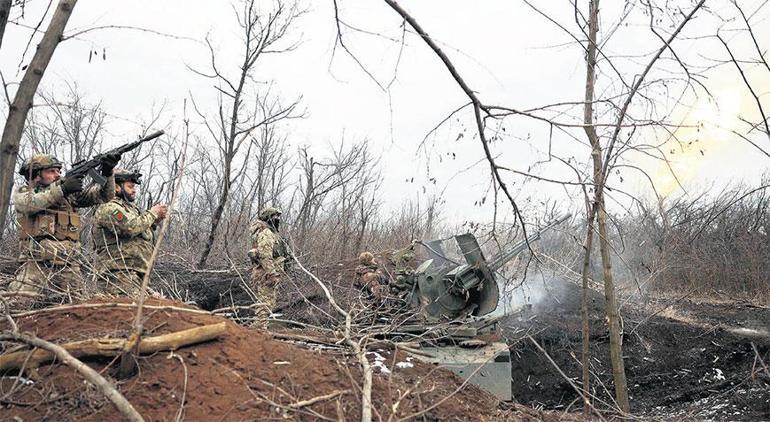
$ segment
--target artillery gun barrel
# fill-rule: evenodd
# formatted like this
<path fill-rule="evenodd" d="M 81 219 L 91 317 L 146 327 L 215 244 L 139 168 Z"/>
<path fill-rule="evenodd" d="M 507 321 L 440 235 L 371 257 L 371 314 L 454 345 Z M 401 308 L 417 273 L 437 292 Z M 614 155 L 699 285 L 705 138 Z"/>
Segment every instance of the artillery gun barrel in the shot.
<path fill-rule="evenodd" d="M 488 263 L 488 267 L 492 272 L 496 272 L 498 270 L 509 261 L 526 249 L 528 244 L 537 240 L 540 239 L 541 235 L 547 231 L 562 223 L 571 217 L 570 213 L 558 218 L 548 225 L 539 230 L 525 240 L 521 241 L 517 243 L 507 251 L 502 253 Z"/>

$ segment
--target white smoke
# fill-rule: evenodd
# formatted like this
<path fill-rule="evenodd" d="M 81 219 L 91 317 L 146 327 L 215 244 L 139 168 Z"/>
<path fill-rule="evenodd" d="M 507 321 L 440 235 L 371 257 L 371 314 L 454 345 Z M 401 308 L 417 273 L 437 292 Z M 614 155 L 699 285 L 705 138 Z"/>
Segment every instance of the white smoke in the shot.
<path fill-rule="evenodd" d="M 545 304 L 545 302 L 554 303 L 559 303 L 564 296 L 566 283 L 560 279 L 552 277 L 547 277 L 542 274 L 531 274 L 523 281 L 503 283 L 498 282 L 498 286 L 500 291 L 500 298 L 496 310 L 491 313 L 491 316 L 499 316 L 509 314 L 516 314 L 523 310 L 528 310 L 532 309 L 536 312 L 548 307 L 539 306 Z"/>

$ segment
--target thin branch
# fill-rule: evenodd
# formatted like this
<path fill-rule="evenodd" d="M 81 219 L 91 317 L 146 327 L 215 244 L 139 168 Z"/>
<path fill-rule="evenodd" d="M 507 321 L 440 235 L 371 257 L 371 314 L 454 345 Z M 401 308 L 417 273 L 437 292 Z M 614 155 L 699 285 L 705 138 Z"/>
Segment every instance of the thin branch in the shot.
<path fill-rule="evenodd" d="M 103 377 L 93 369 L 74 357 L 62 347 L 55 344 L 30 335 L 18 333 L 5 333 L 0 336 L 0 341 L 9 340 L 21 342 L 34 347 L 40 348 L 55 354 L 58 359 L 78 372 L 88 381 L 98 388 L 115 406 L 127 420 L 137 422 L 144 421 L 143 417 L 139 414 L 127 399 L 119 392 Z"/>
<path fill-rule="evenodd" d="M 480 140 L 486 157 L 495 180 L 507 197 L 513 209 L 516 218 L 520 223 L 525 239 L 527 238 L 525 224 L 518 206 L 509 191 L 507 186 L 500 175 L 499 168 L 489 148 L 488 141 L 485 134 L 485 125 L 482 116 L 482 111 L 485 115 L 489 115 L 489 109 L 480 101 L 475 92 L 471 89 L 460 75 L 452 63 L 443 51 L 408 12 L 407 12 L 394 0 L 385 0 L 385 2 L 405 20 L 416 31 L 429 47 L 441 60 L 456 82 L 471 101 L 473 106 L 475 119 Z M 531 251 L 531 245 L 527 244 Z"/>

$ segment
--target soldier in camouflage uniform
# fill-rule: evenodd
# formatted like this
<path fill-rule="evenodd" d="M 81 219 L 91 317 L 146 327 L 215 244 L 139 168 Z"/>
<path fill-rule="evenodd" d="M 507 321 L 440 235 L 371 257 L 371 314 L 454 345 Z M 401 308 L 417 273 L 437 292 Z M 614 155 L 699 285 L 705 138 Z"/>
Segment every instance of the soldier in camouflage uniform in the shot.
<path fill-rule="evenodd" d="M 412 241 L 410 245 L 404 248 L 394 251 L 392 258 L 395 268 L 395 279 L 390 285 L 392 291 L 399 296 L 403 296 L 414 288 L 414 265 L 416 256 L 415 251 L 416 241 Z"/>
<path fill-rule="evenodd" d="M 163 204 L 155 205 L 148 211 L 141 211 L 135 203 L 141 173 L 118 169 L 115 173 L 115 198 L 97 208 L 94 218 L 93 239 L 97 257 L 96 263 L 97 283 L 100 292 L 112 295 L 135 295 L 139 292 L 154 246 L 154 226 L 167 215 L 167 206 Z"/>
<path fill-rule="evenodd" d="M 107 180 L 103 186 L 93 184 L 84 190 L 82 177 L 61 177 L 62 162 L 50 155 L 38 154 L 28 159 L 21 167 L 19 173 L 26 178 L 26 183 L 14 190 L 12 198 L 19 227 L 20 257 L 22 264 L 9 288 L 11 292 L 41 294 L 45 302 L 59 301 L 85 291 L 79 262 L 81 225 L 78 209 L 92 206 L 111 200 L 114 196 L 114 185 L 113 170 L 121 156 L 112 154 L 102 158 L 101 173 Z"/>
<path fill-rule="evenodd" d="M 259 212 L 258 219 L 250 228 L 250 236 L 251 248 L 248 253 L 250 259 L 254 266 L 251 276 L 251 287 L 255 293 L 260 305 L 257 311 L 257 320 L 256 325 L 266 329 L 268 317 L 275 307 L 277 299 L 276 289 L 284 270 L 285 262 L 290 257 L 285 243 L 278 232 L 280 222 L 281 210 L 273 207 L 268 207 Z"/>
<path fill-rule="evenodd" d="M 372 297 L 380 300 L 385 293 L 383 283 L 384 277 L 374 256 L 371 252 L 363 252 L 358 256 L 359 264 L 356 268 L 356 276 L 355 283 L 358 287 L 364 289 Z"/>

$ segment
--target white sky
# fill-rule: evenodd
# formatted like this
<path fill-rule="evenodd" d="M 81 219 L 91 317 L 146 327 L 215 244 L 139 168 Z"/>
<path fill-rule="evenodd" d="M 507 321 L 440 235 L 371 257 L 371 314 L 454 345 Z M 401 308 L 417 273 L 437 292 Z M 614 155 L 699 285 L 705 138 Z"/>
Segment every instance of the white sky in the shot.
<path fill-rule="evenodd" d="M 301 96 L 308 118 L 285 125 L 292 145 L 312 145 L 317 152 L 345 137 L 348 142 L 367 138 L 383 157 L 383 198 L 389 208 L 397 208 L 404 198 L 429 194 L 445 192 L 447 221 L 491 220 L 490 206 L 474 207 L 489 187 L 488 166 L 484 161 L 453 179 L 457 172 L 483 159 L 469 113 L 460 114 L 418 150 L 425 135 L 450 112 L 467 101 L 440 62 L 414 34 L 409 34 L 395 74 L 400 44 L 347 30 L 346 42 L 384 86 L 396 77 L 388 93 L 378 88 L 340 49 L 332 63 L 335 30 L 331 0 L 304 2 L 308 10 L 288 38 L 302 41 L 296 51 L 264 58 L 256 77 L 273 83 L 287 100 Z M 446 52 L 485 102 L 522 109 L 562 101 L 581 101 L 585 75 L 582 51 L 565 34 L 520 1 L 403 0 L 403 4 Z M 183 100 L 192 94 L 200 104 L 213 104 L 211 82 L 187 70 L 187 65 L 205 70 L 209 54 L 201 43 L 128 30 L 100 30 L 68 41 L 59 46 L 42 84 L 45 89 L 56 91 L 67 81 L 75 81 L 90 101 L 101 101 L 112 117 L 109 128 L 116 141 L 134 138 L 139 123 L 149 118 L 151 109 L 165 103 L 168 116 L 180 121 Z M 102 25 L 130 25 L 201 40 L 209 33 L 223 63 L 235 61 L 241 45 L 230 2 L 194 0 L 132 1 L 79 0 L 66 32 Z M 673 147 L 672 164 L 689 190 L 709 185 L 713 179 L 758 181 L 760 172 L 766 171 L 768 159 L 724 131 L 707 124 L 701 131 L 680 131 L 679 136 L 698 141 L 688 148 Z M 702 101 L 690 116 L 730 128 L 736 126 L 736 115 L 754 116 L 752 100 L 733 68 L 723 67 L 711 71 L 709 82 L 721 110 Z M 519 118 L 505 121 L 506 135 L 493 147 L 502 165 L 525 171 L 536 161 L 547 158 L 549 127 Z M 343 19 L 356 27 L 400 38 L 400 20 L 382 1 L 339 0 Z M 626 26 L 619 27 L 605 48 L 615 54 L 643 54 L 657 49 L 661 43 L 649 32 L 642 14 L 634 11 Z M 520 201 L 554 199 L 565 202 L 564 208 L 581 206 L 575 191 L 532 180 L 522 185 L 522 176 L 507 176 Z M 9 23 L 0 55 L 0 68 L 7 82 L 21 79 L 18 64 L 31 31 Z M 553 149 L 563 157 L 587 161 L 588 149 L 556 131 Z M 708 41 L 682 41 L 674 45 L 684 56 L 726 57 Z M 637 163 L 647 169 L 663 194 L 677 194 L 667 170 L 659 164 L 640 159 Z M 569 1 L 551 1 L 543 8 L 572 31 L 577 30 Z M 761 89 L 766 110 L 770 110 L 770 72 L 753 65 L 750 76 Z M 553 160 L 532 171 L 554 179 L 574 177 L 572 171 Z M 650 193 L 633 171 L 623 171 L 621 188 L 640 196 Z M 35 25 L 48 1 L 28 0 L 25 25 Z M 601 23 L 608 26 L 621 15 L 620 2 L 603 2 Z M 703 34 L 716 25 L 706 14 L 686 28 L 685 36 Z M 770 39 L 767 17 L 770 6 L 753 17 L 761 42 Z M 646 60 L 630 58 L 618 64 L 629 80 L 640 72 Z M 724 1 L 714 10 L 716 14 L 734 13 Z M 753 134 L 752 139 L 770 149 L 770 140 Z M 740 2 L 753 11 L 762 1 Z M 100 53 L 88 63 L 92 49 Z M 681 1 L 687 11 L 691 2 Z"/>

